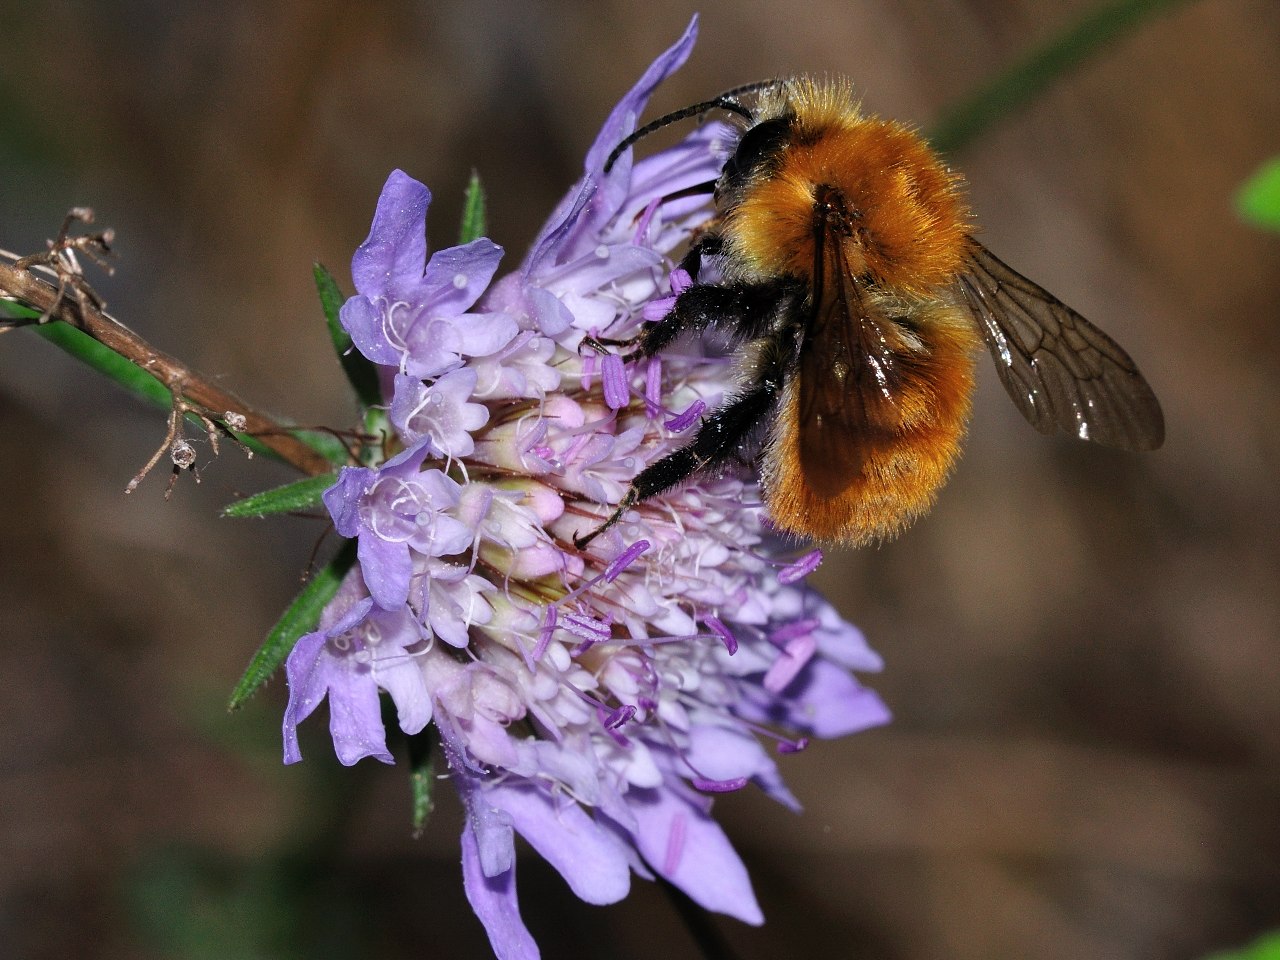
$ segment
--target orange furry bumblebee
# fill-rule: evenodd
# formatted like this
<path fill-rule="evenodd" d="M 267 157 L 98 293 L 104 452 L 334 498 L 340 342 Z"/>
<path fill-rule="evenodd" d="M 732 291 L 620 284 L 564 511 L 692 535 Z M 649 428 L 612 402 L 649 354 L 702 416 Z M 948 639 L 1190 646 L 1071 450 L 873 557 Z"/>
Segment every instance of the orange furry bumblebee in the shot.
<path fill-rule="evenodd" d="M 672 122 L 720 108 L 745 118 L 745 128 L 717 180 L 693 189 L 714 193 L 717 212 L 680 264 L 695 282 L 679 296 L 669 316 L 643 329 L 630 356 L 651 357 L 684 332 L 723 329 L 740 348 L 749 380 L 702 425 L 690 444 L 641 471 L 609 520 L 577 543 L 583 546 L 639 502 L 742 456 L 759 424 L 767 422 L 760 471 L 766 505 L 775 528 L 790 534 L 855 545 L 894 535 L 928 509 L 960 453 L 974 382 L 974 354 L 985 341 L 1011 399 L 1031 424 L 1045 434 L 1061 429 L 1085 440 L 1132 450 L 1156 449 L 1163 442 L 1164 420 L 1156 397 L 1125 351 L 1083 317 L 1000 261 L 976 240 L 960 175 L 948 169 L 920 136 L 901 124 L 861 114 L 848 83 L 800 78 L 751 84 L 642 126 L 613 150 L 605 170 L 635 141 Z M 717 257 L 722 282 L 697 282 L 705 257 Z"/>

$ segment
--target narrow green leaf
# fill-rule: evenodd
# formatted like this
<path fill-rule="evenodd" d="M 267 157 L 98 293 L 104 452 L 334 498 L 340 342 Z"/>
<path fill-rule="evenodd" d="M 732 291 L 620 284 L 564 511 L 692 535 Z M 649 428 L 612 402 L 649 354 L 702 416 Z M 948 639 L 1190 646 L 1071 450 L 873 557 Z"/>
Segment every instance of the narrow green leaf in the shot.
<path fill-rule="evenodd" d="M 331 272 L 317 261 L 313 266 L 313 275 L 332 342 L 343 369 L 361 404 L 366 407 L 381 403 L 382 398 L 375 366 L 354 348 L 351 338 L 341 325 L 339 317 L 341 308 L 346 299 Z"/>
<path fill-rule="evenodd" d="M 171 404 L 171 393 L 158 379 L 135 364 L 78 329 L 60 320 L 55 320 L 29 328 L 77 359 L 116 382 L 128 390 L 155 405 L 167 409 Z"/>
<path fill-rule="evenodd" d="M 982 85 L 969 96 L 952 106 L 926 135 L 936 149 L 945 153 L 961 149 L 989 127 L 1015 112 L 1068 72 L 1082 64 L 1106 45 L 1122 37 L 1151 17 L 1174 7 L 1187 0 L 1112 0 L 1087 13 L 1078 21 Z"/>
<path fill-rule="evenodd" d="M 321 612 L 337 591 L 344 576 L 355 561 L 355 542 L 349 541 L 332 561 L 306 584 L 275 625 L 251 660 L 242 677 L 233 691 L 228 706 L 229 710 L 237 710 L 267 681 L 289 654 L 297 640 L 316 626 Z"/>
<path fill-rule="evenodd" d="M 1269 160 L 1242 185 L 1235 198 L 1237 211 L 1246 222 L 1267 229 L 1280 231 L 1280 155 Z"/>
<path fill-rule="evenodd" d="M 433 792 L 436 777 L 434 739 L 429 727 L 420 733 L 408 736 L 410 768 L 410 781 L 412 804 L 412 834 L 415 839 L 419 838 L 423 832 L 434 807 Z"/>
<path fill-rule="evenodd" d="M 39 318 L 41 312 L 18 301 L 5 299 L 0 299 L 0 319 L 34 320 Z"/>
<path fill-rule="evenodd" d="M 321 505 L 323 493 L 336 482 L 336 473 L 310 477 L 246 497 L 227 505 L 222 512 L 222 516 L 230 518 L 248 518 L 304 511 Z"/>
<path fill-rule="evenodd" d="M 460 231 L 460 244 L 466 244 L 485 235 L 487 230 L 486 215 L 486 199 L 485 192 L 477 172 L 473 170 L 465 193 L 464 208 Z"/>

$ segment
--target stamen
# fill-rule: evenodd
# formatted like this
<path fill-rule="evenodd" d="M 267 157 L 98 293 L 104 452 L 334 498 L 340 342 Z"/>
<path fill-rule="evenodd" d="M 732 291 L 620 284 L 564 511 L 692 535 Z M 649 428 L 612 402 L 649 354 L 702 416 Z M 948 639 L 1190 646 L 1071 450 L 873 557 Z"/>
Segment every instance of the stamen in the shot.
<path fill-rule="evenodd" d="M 691 784 L 698 790 L 703 792 L 720 793 L 732 792 L 742 789 L 749 782 L 747 777 L 741 777 L 724 780 L 717 780 L 700 777 L 694 777 Z"/>
<path fill-rule="evenodd" d="M 814 618 L 807 618 L 788 623 L 769 634 L 768 638 L 770 642 L 779 647 L 796 638 L 810 634 L 820 626 L 820 621 Z"/>
<path fill-rule="evenodd" d="M 647 322 L 656 323 L 667 317 L 675 306 L 676 296 L 669 296 L 650 300 L 644 305 L 641 311 L 642 318 Z"/>
<path fill-rule="evenodd" d="M 618 729 L 631 720 L 635 715 L 638 709 L 633 705 L 627 704 L 623 704 L 609 714 L 603 721 L 605 727 L 611 729 Z"/>
<path fill-rule="evenodd" d="M 697 421 L 706 410 L 706 403 L 700 399 L 696 399 L 682 412 L 673 416 L 663 423 L 668 430 L 677 433 L 685 431 Z"/>
<path fill-rule="evenodd" d="M 779 733 L 764 725 L 733 715 L 735 721 L 741 724 L 756 735 L 775 741 L 777 752 L 785 754 L 796 753 L 805 749 L 809 743 L 809 737 L 801 736 L 793 740 L 784 737 Z"/>
<path fill-rule="evenodd" d="M 609 639 L 611 631 L 611 627 L 609 623 L 581 614 L 567 614 L 563 622 L 563 627 L 571 633 L 593 644 Z"/>
<path fill-rule="evenodd" d="M 789 585 L 798 581 L 814 571 L 819 566 L 823 559 L 823 552 L 816 548 L 782 569 L 778 574 L 777 578 L 779 582 L 785 585 Z"/>
<path fill-rule="evenodd" d="M 611 583 L 629 566 L 651 547 L 650 541 L 642 539 L 634 543 L 625 550 L 607 566 L 603 576 L 605 581 Z"/>
<path fill-rule="evenodd" d="M 645 377 L 645 393 L 646 415 L 649 420 L 656 419 L 662 410 L 661 403 L 661 361 L 658 356 L 649 357 Z"/>
<path fill-rule="evenodd" d="M 601 369 L 604 398 L 607 406 L 613 410 L 623 409 L 628 405 L 630 398 L 628 383 L 622 358 L 616 354 L 610 354 L 603 359 Z"/>
<path fill-rule="evenodd" d="M 545 438 L 548 430 L 548 425 L 545 419 L 539 417 L 533 420 L 533 425 L 527 432 L 523 432 L 524 422 L 529 418 L 524 418 L 518 426 L 517 431 L 516 447 L 517 451 L 522 457 L 529 452 Z"/>
<path fill-rule="evenodd" d="M 777 743 L 777 751 L 781 754 L 792 754 L 800 752 L 807 748 L 810 741 L 808 737 L 800 737 L 793 741 L 782 739 Z"/>
<path fill-rule="evenodd" d="M 704 618 L 704 622 L 722 640 L 730 656 L 736 653 L 739 645 L 737 639 L 722 621 L 716 617 L 712 616 Z"/>

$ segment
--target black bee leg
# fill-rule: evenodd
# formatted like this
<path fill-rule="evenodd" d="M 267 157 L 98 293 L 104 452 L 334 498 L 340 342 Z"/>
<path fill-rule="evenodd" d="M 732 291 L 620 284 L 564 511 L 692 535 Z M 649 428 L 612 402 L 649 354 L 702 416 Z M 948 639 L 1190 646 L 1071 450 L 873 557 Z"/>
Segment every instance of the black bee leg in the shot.
<path fill-rule="evenodd" d="M 741 452 L 753 431 L 767 416 L 777 403 L 786 379 L 785 350 L 776 342 L 769 351 L 754 383 L 731 399 L 729 403 L 704 420 L 697 435 L 689 444 L 651 464 L 637 475 L 616 509 L 601 525 L 586 535 L 574 539 L 575 547 L 582 549 L 603 532 L 618 522 L 631 507 L 681 484 L 697 474 L 714 469 Z"/>
<path fill-rule="evenodd" d="M 696 284 L 679 295 L 671 312 L 660 321 L 645 326 L 637 339 L 633 355 L 642 358 L 653 356 L 686 331 L 697 333 L 713 327 L 725 330 L 738 342 L 759 337 L 768 333 L 784 304 L 803 294 L 794 281 L 773 280 L 749 285 L 723 286 L 711 284 Z"/>
<path fill-rule="evenodd" d="M 609 355 L 608 346 L 612 346 L 625 345 L 632 341 L 622 341 L 603 338 L 599 338 L 588 335 L 583 337 L 579 345 L 579 353 L 581 353 L 581 348 L 585 346 L 601 356 Z"/>
<path fill-rule="evenodd" d="M 683 270 L 696 282 L 700 273 L 703 256 L 721 254 L 723 247 L 723 241 L 720 234 L 710 231 L 703 234 L 691 244 L 688 250 L 680 262 L 679 269 Z"/>

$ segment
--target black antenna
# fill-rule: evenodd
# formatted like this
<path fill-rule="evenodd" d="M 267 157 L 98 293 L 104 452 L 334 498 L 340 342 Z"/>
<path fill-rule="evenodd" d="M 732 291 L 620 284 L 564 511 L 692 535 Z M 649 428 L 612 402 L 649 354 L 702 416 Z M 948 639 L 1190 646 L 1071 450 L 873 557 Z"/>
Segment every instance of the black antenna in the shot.
<path fill-rule="evenodd" d="M 781 81 L 772 79 L 739 86 L 723 93 L 712 99 L 686 107 L 663 116 L 637 129 L 617 145 L 610 153 L 603 167 L 604 173 L 608 173 L 620 155 L 628 148 L 641 139 L 658 130 L 677 121 L 701 114 L 713 109 L 720 109 L 740 115 L 749 121 L 754 119 L 753 113 L 737 101 L 736 97 L 778 85 Z"/>

